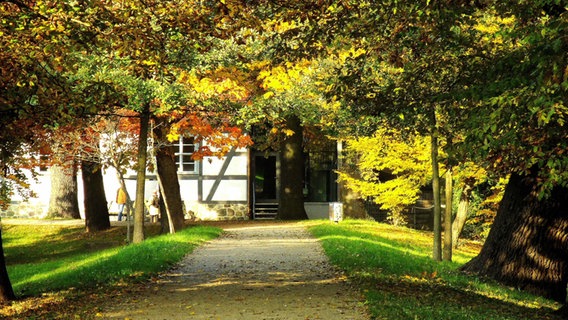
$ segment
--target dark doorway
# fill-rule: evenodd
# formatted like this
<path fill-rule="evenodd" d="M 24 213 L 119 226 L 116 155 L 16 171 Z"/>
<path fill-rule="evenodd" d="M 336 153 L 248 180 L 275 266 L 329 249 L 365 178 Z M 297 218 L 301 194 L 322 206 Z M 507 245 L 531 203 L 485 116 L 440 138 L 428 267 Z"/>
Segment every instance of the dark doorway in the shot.
<path fill-rule="evenodd" d="M 254 178 L 253 182 L 254 198 L 252 204 L 252 219 L 274 219 L 277 213 L 279 204 L 278 202 L 279 194 L 279 182 L 278 178 L 279 172 L 279 164 L 277 155 L 275 154 L 266 155 L 265 153 L 261 153 L 254 155 L 253 164 L 253 170 Z"/>
<path fill-rule="evenodd" d="M 254 160 L 255 162 L 254 182 L 255 198 L 257 202 L 275 201 L 277 198 L 277 157 L 273 155 L 266 156 L 262 155 L 257 155 Z"/>

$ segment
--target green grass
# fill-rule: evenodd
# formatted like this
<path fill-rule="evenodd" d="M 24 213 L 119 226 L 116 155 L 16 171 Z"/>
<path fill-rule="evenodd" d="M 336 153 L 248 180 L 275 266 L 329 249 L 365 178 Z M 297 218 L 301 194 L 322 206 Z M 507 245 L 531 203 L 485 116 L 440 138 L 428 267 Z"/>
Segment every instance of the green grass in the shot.
<path fill-rule="evenodd" d="M 172 235 L 152 236 L 140 244 L 124 246 L 124 228 L 116 228 L 92 235 L 85 234 L 82 227 L 43 225 L 26 226 L 9 225 L 3 227 L 4 248 L 8 264 L 8 271 L 14 290 L 18 296 L 36 296 L 42 293 L 73 288 L 87 288 L 119 281 L 123 279 L 144 278 L 170 267 L 202 242 L 215 238 L 223 231 L 219 228 L 202 226 L 191 227 Z M 156 234 L 158 229 L 150 229 L 147 234 Z"/>
<path fill-rule="evenodd" d="M 126 228 L 122 227 L 113 227 L 107 230 L 92 234 L 84 232 L 85 226 L 75 226 L 51 224 L 11 224 L 3 221 L 2 230 L 3 243 L 5 251 L 6 261 L 8 265 L 13 265 L 44 262 L 90 252 L 94 252 L 109 248 L 117 247 L 126 244 Z M 146 234 L 150 237 L 158 235 L 159 227 L 154 225 L 146 226 Z"/>
<path fill-rule="evenodd" d="M 477 278 L 460 273 L 458 268 L 477 254 L 480 246 L 469 242 L 454 253 L 454 262 L 436 262 L 431 259 L 432 233 L 425 232 L 366 221 L 347 220 L 338 224 L 330 223 L 313 224 L 309 230 L 321 240 L 325 251 L 332 263 L 344 270 L 350 278 L 359 283 L 364 292 L 366 302 L 374 319 L 544 319 L 556 319 L 552 311 L 560 306 L 551 301 L 523 293 L 513 289 L 482 281 Z"/>
<path fill-rule="evenodd" d="M 344 270 L 349 277 L 360 286 L 364 293 L 367 305 L 374 319 L 556 319 L 552 311 L 560 306 L 553 302 L 462 274 L 457 270 L 461 265 L 476 255 L 480 248 L 477 244 L 467 243 L 454 253 L 454 262 L 434 262 L 431 258 L 432 234 L 419 231 L 366 221 L 347 220 L 337 224 L 318 221 L 307 222 L 311 232 L 321 239 L 324 248 L 331 261 Z M 3 224 L 3 237 L 10 278 L 18 296 L 40 296 L 45 293 L 72 288 L 86 289 L 105 284 L 120 283 L 123 279 L 132 280 L 146 279 L 157 272 L 167 269 L 204 241 L 214 238 L 222 232 L 220 228 L 203 226 L 188 228 L 174 235 L 157 236 L 158 228 L 147 228 L 147 240 L 141 244 L 124 246 L 125 228 L 116 228 L 93 234 L 86 234 L 83 227 L 48 225 L 17 225 Z"/>

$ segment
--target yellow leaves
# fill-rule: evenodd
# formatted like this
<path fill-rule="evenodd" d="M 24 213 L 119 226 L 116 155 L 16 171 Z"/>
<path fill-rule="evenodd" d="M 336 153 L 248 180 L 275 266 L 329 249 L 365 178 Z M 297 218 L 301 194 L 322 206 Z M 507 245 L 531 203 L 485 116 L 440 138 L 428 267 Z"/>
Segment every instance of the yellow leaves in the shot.
<path fill-rule="evenodd" d="M 339 60 L 343 63 L 349 58 L 353 59 L 358 57 L 366 53 L 366 51 L 365 50 L 360 48 L 356 49 L 355 47 L 352 47 L 347 50 L 342 50 L 344 51 L 339 52 L 338 56 Z"/>
<path fill-rule="evenodd" d="M 489 24 L 483 24 L 479 23 L 474 27 L 475 29 L 476 30 L 480 32 L 490 34 L 494 34 L 500 30 L 499 26 L 495 24 L 487 25 Z"/>
<path fill-rule="evenodd" d="M 511 27 L 516 23 L 517 19 L 515 16 L 504 17 L 504 18 L 493 16 L 486 16 L 479 20 L 473 27 L 473 29 L 483 34 L 482 38 L 483 42 L 498 45 L 502 45 L 504 42 L 503 36 L 499 32 L 507 29 Z"/>
<path fill-rule="evenodd" d="M 270 131 L 270 134 L 275 135 L 279 133 L 280 132 L 289 137 L 294 135 L 295 133 L 293 130 L 285 128 L 284 129 L 280 129 L 276 127 L 272 127 Z"/>
<path fill-rule="evenodd" d="M 167 140 L 171 142 L 173 142 L 179 140 L 180 136 L 179 133 L 175 132 L 171 132 L 167 134 Z"/>
<path fill-rule="evenodd" d="M 284 21 L 281 22 L 275 25 L 274 29 L 278 32 L 282 33 L 296 28 L 297 26 L 297 24 L 293 21 L 290 22 Z"/>
<path fill-rule="evenodd" d="M 183 72 L 180 76 L 178 81 L 188 86 L 202 98 L 208 99 L 217 97 L 234 101 L 240 101 L 245 99 L 249 94 L 249 92 L 244 81 L 237 70 L 232 69 L 230 70 L 221 69 L 206 76 L 200 77 L 197 75 Z"/>
<path fill-rule="evenodd" d="M 266 28 L 271 31 L 274 31 L 279 33 L 283 33 L 296 28 L 300 26 L 294 21 L 278 21 L 274 20 L 266 24 Z"/>
<path fill-rule="evenodd" d="M 431 173 L 429 140 L 427 137 L 415 136 L 410 139 L 404 139 L 400 133 L 394 130 L 380 128 L 373 137 L 367 137 L 347 140 L 347 155 L 346 162 L 353 162 L 357 167 L 357 174 L 339 172 L 340 179 L 345 182 L 347 187 L 363 196 L 373 197 L 375 202 L 381 204 L 382 209 L 389 210 L 396 212 L 415 202 L 420 191 L 420 186 L 426 183 Z"/>
<path fill-rule="evenodd" d="M 517 18 L 513 15 L 508 17 L 500 18 L 502 17 L 493 17 L 484 19 L 480 21 L 475 25 L 474 24 L 474 29 L 483 33 L 494 34 L 503 29 L 504 26 L 512 26 L 516 22 Z"/>
<path fill-rule="evenodd" d="M 270 91 L 268 92 L 266 92 L 263 96 L 264 99 L 269 99 L 274 96 L 274 93 Z"/>
<path fill-rule="evenodd" d="M 260 72 L 257 78 L 259 80 L 263 80 L 261 86 L 266 90 L 270 90 L 274 92 L 282 92 L 291 90 L 302 82 L 303 78 L 309 76 L 314 72 L 311 67 L 312 61 L 303 60 L 294 64 L 289 62 L 282 66 L 277 66 L 271 69 L 265 69 Z M 274 95 L 265 95 L 265 98 L 270 98 Z"/>
<path fill-rule="evenodd" d="M 288 129 L 284 129 L 283 132 L 285 135 L 289 137 L 290 136 L 294 135 L 295 132 L 292 130 Z"/>
<path fill-rule="evenodd" d="M 157 62 L 156 61 L 148 60 L 143 60 L 142 63 L 143 65 L 152 66 L 157 64 Z"/>

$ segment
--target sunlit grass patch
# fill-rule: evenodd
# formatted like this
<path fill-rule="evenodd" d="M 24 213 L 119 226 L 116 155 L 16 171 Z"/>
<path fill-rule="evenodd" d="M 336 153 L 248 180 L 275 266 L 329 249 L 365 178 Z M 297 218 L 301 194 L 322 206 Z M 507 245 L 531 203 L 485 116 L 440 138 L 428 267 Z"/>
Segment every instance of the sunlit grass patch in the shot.
<path fill-rule="evenodd" d="M 109 283 L 125 278 L 134 277 L 143 278 L 168 268 L 175 263 L 201 243 L 216 237 L 221 233 L 221 229 L 213 227 L 198 226 L 185 229 L 173 235 L 164 235 L 150 238 L 140 244 L 124 246 L 116 246 L 106 249 L 82 253 L 67 254 L 60 258 L 38 258 L 39 262 L 31 262 L 23 264 L 11 265 L 7 268 L 15 293 L 20 296 L 37 295 L 41 293 L 73 287 L 80 288 Z M 76 240 L 71 242 L 86 243 L 88 239 Z M 5 250 L 9 253 L 14 247 L 9 247 Z M 41 243 L 36 243 L 37 246 L 42 247 Z M 45 246 L 52 247 L 51 243 Z"/>
<path fill-rule="evenodd" d="M 126 228 L 122 227 L 113 227 L 107 230 L 93 233 L 85 233 L 85 226 L 76 226 L 41 224 L 9 224 L 3 223 L 2 228 L 2 235 L 7 265 L 45 262 L 85 253 L 99 251 L 104 249 L 122 246 L 126 244 Z M 158 235 L 159 231 L 159 226 L 152 225 L 146 227 L 145 233 L 149 237 Z"/>
<path fill-rule="evenodd" d="M 463 274 L 458 270 L 460 266 L 475 256 L 480 248 L 479 244 L 466 242 L 454 254 L 454 262 L 435 262 L 432 258 L 432 233 L 361 220 L 347 220 L 337 224 L 325 222 L 310 225 L 311 232 L 320 239 L 325 251 L 332 263 L 345 270 L 348 276 L 360 284 L 364 291 L 368 306 L 374 318 L 379 319 L 556 319 L 552 311 L 560 306 L 554 302 Z"/>

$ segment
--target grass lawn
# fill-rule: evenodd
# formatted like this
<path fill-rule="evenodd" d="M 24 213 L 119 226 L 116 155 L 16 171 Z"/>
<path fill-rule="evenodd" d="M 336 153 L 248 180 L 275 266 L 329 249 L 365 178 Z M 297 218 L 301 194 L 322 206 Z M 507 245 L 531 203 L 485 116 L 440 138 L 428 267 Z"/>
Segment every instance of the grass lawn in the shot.
<path fill-rule="evenodd" d="M 348 220 L 340 223 L 316 221 L 306 222 L 313 234 L 319 238 L 332 263 L 345 271 L 346 275 L 362 289 L 368 307 L 374 319 L 560 319 L 552 313 L 560 304 L 461 274 L 457 269 L 477 254 L 481 246 L 471 242 L 464 243 L 454 254 L 454 262 L 434 262 L 431 258 L 432 234 L 368 221 Z M 109 230 L 93 234 L 85 234 L 83 226 L 55 225 L 20 225 L 4 223 L 2 233 L 10 278 L 17 295 L 28 298 L 0 308 L 0 318 L 23 319 L 67 319 L 63 315 L 74 314 L 83 319 L 96 318 L 96 310 L 99 302 L 146 289 L 144 280 L 169 267 L 204 241 L 217 237 L 223 230 L 213 226 L 193 226 L 173 235 L 158 236 L 158 226 L 148 226 L 146 230 L 147 240 L 141 244 L 125 246 L 125 227 L 114 227 Z"/>
<path fill-rule="evenodd" d="M 348 220 L 337 224 L 331 223 L 311 224 L 310 231 L 321 240 L 325 251 L 333 263 L 345 271 L 347 275 L 362 288 L 367 304 L 374 319 L 453 319 L 560 319 L 552 312 L 561 306 L 552 301 L 526 294 L 514 289 L 483 281 L 460 273 L 458 268 L 477 254 L 482 246 L 471 242 L 465 243 L 454 253 L 453 262 L 436 262 L 432 260 L 432 233 L 403 228 L 368 221 Z"/>
<path fill-rule="evenodd" d="M 134 245 L 125 245 L 126 227 L 113 227 L 108 230 L 91 234 L 85 234 L 83 226 L 77 226 L 46 224 L 2 224 L 3 241 L 9 276 L 17 296 L 30 298 L 21 300 L 8 307 L 0 308 L 0 317 L 24 319 L 32 319 L 57 318 L 56 314 L 68 312 L 69 299 L 77 298 L 75 303 L 87 294 L 102 290 L 102 296 L 105 290 L 118 286 L 129 287 L 129 283 L 135 283 L 148 278 L 161 271 L 168 269 L 200 244 L 221 234 L 222 229 L 209 226 L 197 226 L 189 227 L 173 235 L 158 235 L 160 226 L 152 225 L 145 229 L 146 239 L 143 243 Z"/>

